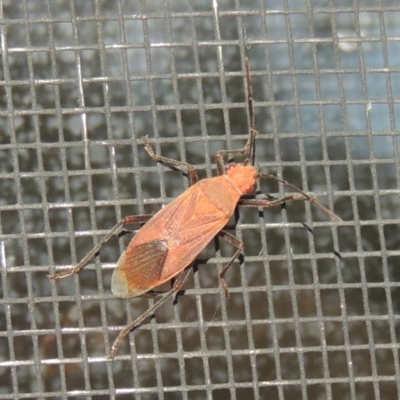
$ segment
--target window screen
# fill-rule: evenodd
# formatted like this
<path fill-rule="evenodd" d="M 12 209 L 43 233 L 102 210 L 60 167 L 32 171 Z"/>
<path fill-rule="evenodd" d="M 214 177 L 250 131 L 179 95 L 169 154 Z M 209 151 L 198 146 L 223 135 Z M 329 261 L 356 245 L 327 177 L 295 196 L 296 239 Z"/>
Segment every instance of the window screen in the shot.
<path fill-rule="evenodd" d="M 1 269 L 0 392 L 3 399 L 267 399 L 394 399 L 399 397 L 400 217 L 399 190 L 400 8 L 397 0 L 330 1 L 196 1 L 75 1 L 0 1 L 1 66 L 0 71 L 0 257 Z M 156 164 L 145 151 L 141 138 L 147 135 L 158 154 L 193 164 L 201 179 L 216 175 L 215 155 L 219 150 L 242 148 L 249 132 L 244 61 L 247 56 L 251 65 L 257 138 L 255 148 L 257 170 L 289 181 L 336 213 L 345 222 L 338 224 L 307 202 L 291 202 L 267 210 L 240 207 L 228 224 L 228 231 L 244 242 L 244 252 L 225 275 L 231 294 L 227 299 L 217 277 L 236 249 L 216 237 L 198 256 L 178 300 L 167 302 L 146 322 L 124 339 L 114 361 L 105 359 L 119 330 L 147 309 L 155 298 L 116 299 L 110 291 L 112 270 L 132 235 L 112 238 L 79 275 L 50 283 L 47 274 L 74 266 L 123 216 L 154 213 L 189 187 L 186 175 Z M 293 190 L 266 178 L 259 181 L 258 196 L 282 197 Z"/>

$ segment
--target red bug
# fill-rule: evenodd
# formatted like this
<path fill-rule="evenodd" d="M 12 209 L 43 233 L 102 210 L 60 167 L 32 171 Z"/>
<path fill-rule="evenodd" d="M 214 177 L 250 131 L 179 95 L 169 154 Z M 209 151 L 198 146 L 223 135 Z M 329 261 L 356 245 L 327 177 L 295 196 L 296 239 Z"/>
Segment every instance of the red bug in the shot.
<path fill-rule="evenodd" d="M 112 291 L 115 296 L 125 298 L 139 296 L 176 277 L 174 284 L 155 304 L 120 332 L 112 347 L 109 358 L 114 358 L 122 339 L 132 330 L 139 325 L 169 298 L 179 291 L 190 270 L 190 266 L 205 246 L 217 235 L 236 247 L 236 251 L 228 263 L 219 274 L 220 282 L 228 296 L 228 289 L 223 277 L 233 262 L 243 250 L 243 243 L 233 235 L 222 230 L 234 212 L 237 205 L 268 208 L 289 200 L 299 200 L 311 202 L 334 220 L 341 222 L 340 218 L 318 203 L 315 199 L 289 183 L 272 176 L 258 173 L 251 163 L 253 156 L 256 131 L 254 127 L 254 120 L 251 77 L 249 63 L 246 58 L 245 64 L 247 83 L 250 126 L 249 138 L 244 148 L 237 150 L 223 150 L 216 153 L 216 161 L 218 176 L 198 181 L 197 173 L 193 166 L 187 163 L 163 157 L 155 154 L 147 138 L 143 138 L 145 148 L 152 159 L 170 167 L 186 169 L 189 179 L 190 187 L 178 197 L 154 215 L 141 215 L 125 217 L 88 253 L 74 269 L 63 271 L 50 275 L 50 279 L 61 279 L 78 273 L 98 252 L 103 244 L 124 224 L 145 223 L 131 241 L 126 250 L 121 256 L 112 277 Z M 275 179 L 295 189 L 298 193 L 288 195 L 283 198 L 274 200 L 258 199 L 242 199 L 243 195 L 254 193 L 256 182 L 262 175 Z M 230 164 L 225 168 L 223 155 L 241 154 L 245 156 L 243 164 Z"/>

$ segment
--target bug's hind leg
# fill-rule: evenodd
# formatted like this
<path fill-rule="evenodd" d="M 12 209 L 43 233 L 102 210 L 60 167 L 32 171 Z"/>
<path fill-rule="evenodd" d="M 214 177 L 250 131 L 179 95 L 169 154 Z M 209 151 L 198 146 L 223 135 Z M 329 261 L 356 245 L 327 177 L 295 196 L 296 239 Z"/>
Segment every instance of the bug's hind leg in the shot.
<path fill-rule="evenodd" d="M 191 270 L 191 267 L 187 268 L 178 275 L 177 276 L 172 288 L 168 291 L 164 293 L 162 297 L 154 304 L 141 315 L 132 322 L 130 324 L 120 331 L 112 346 L 108 359 L 113 359 L 117 352 L 121 342 L 123 338 L 140 325 L 141 325 L 144 320 L 154 314 L 155 310 L 165 303 L 168 299 L 172 297 L 179 292 L 183 284 Z"/>
<path fill-rule="evenodd" d="M 189 180 L 190 187 L 191 186 L 198 182 L 198 179 L 197 173 L 193 165 L 187 163 L 182 161 L 176 160 L 158 155 L 154 151 L 147 137 L 143 136 L 143 141 L 145 148 L 150 157 L 155 161 L 167 166 L 178 169 L 182 171 L 187 173 Z"/>

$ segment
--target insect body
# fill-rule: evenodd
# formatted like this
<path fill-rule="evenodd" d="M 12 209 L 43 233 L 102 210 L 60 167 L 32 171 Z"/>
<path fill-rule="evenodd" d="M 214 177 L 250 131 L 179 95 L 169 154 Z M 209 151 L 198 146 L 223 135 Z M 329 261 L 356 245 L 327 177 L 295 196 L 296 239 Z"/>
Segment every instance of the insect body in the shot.
<path fill-rule="evenodd" d="M 118 262 L 112 278 L 112 292 L 118 297 L 126 298 L 138 296 L 176 277 L 172 288 L 144 313 L 120 332 L 112 347 L 109 357 L 114 357 L 122 340 L 130 331 L 138 326 L 162 304 L 180 290 L 193 262 L 201 251 L 217 234 L 236 247 L 236 251 L 228 263 L 219 274 L 220 281 L 227 295 L 228 289 L 223 277 L 233 262 L 243 250 L 243 243 L 233 235 L 222 230 L 234 212 L 237 205 L 268 208 L 289 200 L 309 201 L 335 220 L 341 222 L 340 218 L 324 207 L 311 197 L 287 182 L 271 176 L 258 173 L 251 163 L 256 135 L 252 103 L 252 90 L 249 63 L 245 60 L 248 95 L 248 106 L 251 126 L 248 140 L 244 148 L 237 150 L 226 150 L 218 152 L 216 156 L 216 163 L 219 176 L 198 181 L 197 174 L 193 166 L 186 163 L 163 157 L 155 154 L 147 138 L 144 139 L 145 148 L 152 159 L 165 165 L 186 170 L 191 186 L 177 198 L 154 215 L 142 215 L 125 217 L 88 253 L 74 269 L 58 272 L 49 278 L 60 279 L 78 273 L 97 253 L 103 244 L 123 225 L 137 223 L 145 223 L 132 240 Z M 256 181 L 262 176 L 267 176 L 294 188 L 297 192 L 276 200 L 254 199 L 243 199 L 242 195 L 254 193 Z M 245 157 L 243 164 L 230 164 L 225 168 L 223 156 L 242 153 Z"/>
<path fill-rule="evenodd" d="M 141 294 L 169 280 L 191 264 L 200 252 L 218 233 L 226 224 L 234 212 L 237 204 L 242 195 L 254 192 L 257 173 L 253 166 L 247 165 L 230 165 L 226 175 L 205 179 L 198 182 L 161 210 L 142 227 L 132 240 L 128 247 L 119 260 L 112 279 L 112 292 L 119 297 L 133 297 Z"/>

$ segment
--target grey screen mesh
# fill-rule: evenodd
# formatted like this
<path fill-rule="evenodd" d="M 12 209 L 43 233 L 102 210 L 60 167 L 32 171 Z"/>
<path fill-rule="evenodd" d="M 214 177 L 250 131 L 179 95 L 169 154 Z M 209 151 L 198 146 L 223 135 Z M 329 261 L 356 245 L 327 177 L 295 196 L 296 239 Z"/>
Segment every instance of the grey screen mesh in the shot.
<path fill-rule="evenodd" d="M 400 7 L 397 0 L 180 1 L 98 1 L 0 1 L 1 66 L 0 71 L 0 275 L 0 396 L 4 399 L 40 398 L 113 399 L 394 399 L 399 397 L 400 215 L 399 107 L 400 93 Z M 124 339 L 114 361 L 105 359 L 119 330 L 148 308 L 154 298 L 116 299 L 111 292 L 111 273 L 130 236 L 114 237 L 79 275 L 50 283 L 47 274 L 75 265 L 123 216 L 155 212 L 189 187 L 183 174 L 156 164 L 144 150 L 141 137 L 147 135 L 159 154 L 193 164 L 202 179 L 216 174 L 214 154 L 221 149 L 238 149 L 244 145 L 249 130 L 245 85 L 244 57 L 251 64 L 257 129 L 256 166 L 262 173 L 278 175 L 311 194 L 345 221 L 338 225 L 309 203 L 295 202 L 266 210 L 240 207 L 227 228 L 245 243 L 243 254 L 225 275 L 231 294 L 227 299 L 218 282 L 218 273 L 234 253 L 233 247 L 215 238 L 198 257 L 181 296 L 158 309 L 154 317 Z M 281 197 L 292 189 L 262 178 L 257 193 Z"/>

